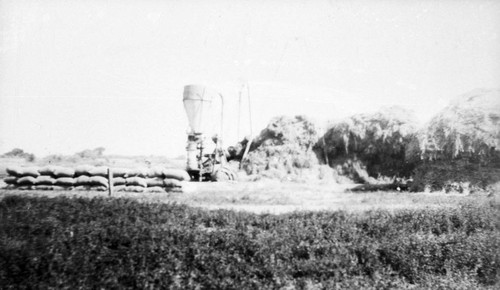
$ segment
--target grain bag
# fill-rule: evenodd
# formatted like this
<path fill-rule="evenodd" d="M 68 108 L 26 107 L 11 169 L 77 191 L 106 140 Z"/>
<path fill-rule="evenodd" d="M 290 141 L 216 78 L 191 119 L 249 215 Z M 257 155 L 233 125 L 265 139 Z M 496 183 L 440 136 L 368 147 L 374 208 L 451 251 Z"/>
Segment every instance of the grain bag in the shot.
<path fill-rule="evenodd" d="M 126 187 L 125 185 L 117 185 L 119 186 L 114 186 L 113 189 L 114 192 L 121 192 L 125 191 Z"/>
<path fill-rule="evenodd" d="M 148 178 L 146 179 L 147 187 L 163 187 L 164 185 L 163 178 Z"/>
<path fill-rule="evenodd" d="M 56 167 L 53 174 L 54 174 L 54 176 L 58 178 L 61 177 L 72 177 L 75 175 L 75 171 L 73 168 L 63 167 Z"/>
<path fill-rule="evenodd" d="M 147 177 L 152 178 L 158 178 L 163 177 L 163 174 L 164 168 L 160 167 L 152 167 L 154 168 L 150 168 L 147 173 Z"/>
<path fill-rule="evenodd" d="M 165 180 L 164 178 L 164 186 L 168 188 L 178 188 L 182 187 L 182 183 L 179 180 L 170 178 L 166 178 Z"/>
<path fill-rule="evenodd" d="M 8 175 L 13 176 L 21 176 L 21 167 L 17 166 L 10 166 L 6 168 L 6 171 Z"/>
<path fill-rule="evenodd" d="M 55 184 L 56 180 L 50 176 L 43 175 L 39 175 L 35 180 L 35 184 L 38 185 L 50 185 L 50 186 Z"/>
<path fill-rule="evenodd" d="M 83 175 L 90 176 L 90 172 L 94 167 L 90 165 L 80 165 L 75 168 L 75 177 L 81 176 Z"/>
<path fill-rule="evenodd" d="M 138 168 L 130 169 L 126 176 L 127 177 L 143 177 L 143 178 L 148 176 L 149 169 L 148 168 L 140 167 L 142 168 Z"/>
<path fill-rule="evenodd" d="M 108 187 L 108 179 L 104 177 L 100 176 L 91 176 L 89 180 L 89 184 L 92 186 L 102 186 L 106 188 Z"/>
<path fill-rule="evenodd" d="M 126 185 L 129 186 L 138 186 L 147 187 L 146 179 L 145 179 L 141 177 L 129 177 L 127 178 L 126 179 Z"/>
<path fill-rule="evenodd" d="M 17 178 L 13 176 L 9 176 L 3 179 L 3 180 L 6 184 L 10 185 L 18 183 L 17 182 Z"/>
<path fill-rule="evenodd" d="M 51 176 L 53 175 L 56 168 L 52 165 L 48 165 L 43 167 L 42 167 L 38 170 L 41 175 L 47 176 Z"/>
<path fill-rule="evenodd" d="M 154 187 L 149 187 L 145 189 L 145 192 L 152 193 L 162 193 L 166 192 L 164 188 L 159 186 L 152 186 Z"/>
<path fill-rule="evenodd" d="M 89 189 L 89 190 L 94 191 L 107 191 L 108 189 L 107 187 L 103 186 L 91 186 Z"/>
<path fill-rule="evenodd" d="M 37 185 L 33 187 L 33 189 L 38 190 L 52 190 L 55 188 L 51 185 Z"/>
<path fill-rule="evenodd" d="M 37 167 L 22 167 L 21 166 L 20 171 L 18 176 L 27 176 L 38 177 L 40 174 Z"/>
<path fill-rule="evenodd" d="M 114 186 L 125 185 L 126 183 L 126 179 L 122 177 L 116 177 L 112 179 L 113 183 Z"/>
<path fill-rule="evenodd" d="M 179 169 L 164 169 L 163 172 L 163 177 L 169 179 L 175 179 L 181 181 L 188 181 L 190 180 L 190 176 L 189 175 L 185 170 Z"/>
<path fill-rule="evenodd" d="M 74 186 L 76 183 L 75 179 L 70 177 L 61 177 L 56 179 L 56 183 L 55 184 L 59 186 Z"/>
<path fill-rule="evenodd" d="M 129 192 L 144 192 L 145 188 L 141 186 L 126 186 L 124 190 L 124 191 Z"/>
<path fill-rule="evenodd" d="M 108 175 L 108 168 L 104 166 L 96 166 L 98 167 L 94 167 L 89 170 L 89 175 L 92 176 L 96 176 L 107 177 Z"/>
<path fill-rule="evenodd" d="M 76 178 L 75 179 L 75 185 L 80 186 L 86 186 L 90 185 L 90 177 L 86 175 L 82 175 Z"/>
<path fill-rule="evenodd" d="M 111 169 L 112 171 L 113 177 L 126 177 L 128 174 L 130 170 L 126 168 L 113 168 Z"/>
<path fill-rule="evenodd" d="M 31 186 L 36 184 L 36 178 L 31 176 L 25 176 L 18 179 L 17 180 L 17 184 L 21 186 Z"/>

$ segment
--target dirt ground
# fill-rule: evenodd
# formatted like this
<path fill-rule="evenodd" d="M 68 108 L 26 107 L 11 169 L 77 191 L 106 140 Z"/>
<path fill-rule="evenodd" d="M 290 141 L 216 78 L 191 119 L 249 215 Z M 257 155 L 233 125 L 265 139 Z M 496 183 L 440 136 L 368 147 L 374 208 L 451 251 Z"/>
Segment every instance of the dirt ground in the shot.
<path fill-rule="evenodd" d="M 344 191 L 353 185 L 340 185 L 333 183 L 314 184 L 308 183 L 281 182 L 270 180 L 263 180 L 255 182 L 199 183 L 191 182 L 184 184 L 184 192 L 154 193 L 142 193 L 116 192 L 111 196 L 131 198 L 144 202 L 174 202 L 191 206 L 206 208 L 211 210 L 222 209 L 227 209 L 257 213 L 279 214 L 296 211 L 328 211 L 343 210 L 351 212 L 364 211 L 380 209 L 394 210 L 405 209 L 454 207 L 467 202 L 480 203 L 493 201 L 500 202 L 498 194 L 493 197 L 479 195 L 447 194 L 439 192 L 431 193 L 387 192 L 350 193 Z M 0 189 L 0 199 L 9 194 L 14 194 L 36 196 L 61 196 L 104 197 L 108 196 L 108 192 L 67 190 L 45 191 L 28 190 L 24 191 L 16 190 Z"/>

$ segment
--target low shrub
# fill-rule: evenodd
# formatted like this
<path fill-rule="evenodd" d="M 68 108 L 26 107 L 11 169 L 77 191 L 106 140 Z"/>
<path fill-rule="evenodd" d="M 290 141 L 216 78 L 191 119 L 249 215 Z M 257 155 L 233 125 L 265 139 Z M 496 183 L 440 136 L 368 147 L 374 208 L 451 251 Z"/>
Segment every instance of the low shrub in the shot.
<path fill-rule="evenodd" d="M 497 250 L 500 245 L 500 206 L 494 202 L 484 206 L 465 204 L 461 207 L 443 210 L 405 210 L 393 213 L 380 210 L 357 214 L 342 212 L 299 212 L 281 215 L 261 215 L 223 210 L 211 211 L 173 204 L 141 203 L 128 199 L 37 197 L 6 196 L 0 203 L 0 284 L 5 289 L 32 288 L 113 288 L 233 289 L 237 288 L 268 289 L 291 288 L 305 289 L 358 288 L 426 288 L 438 285 L 445 289 L 498 287 L 500 279 L 500 255 Z"/>

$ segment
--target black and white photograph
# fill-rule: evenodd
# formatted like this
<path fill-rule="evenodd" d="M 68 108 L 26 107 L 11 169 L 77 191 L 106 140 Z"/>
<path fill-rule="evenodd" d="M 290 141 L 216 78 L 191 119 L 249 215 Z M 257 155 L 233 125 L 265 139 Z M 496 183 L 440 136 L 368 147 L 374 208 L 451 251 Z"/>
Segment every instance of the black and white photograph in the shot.
<path fill-rule="evenodd" d="M 496 0 L 267 0 L 0 0 L 0 289 L 482 289 L 500 289 L 500 1 Z"/>

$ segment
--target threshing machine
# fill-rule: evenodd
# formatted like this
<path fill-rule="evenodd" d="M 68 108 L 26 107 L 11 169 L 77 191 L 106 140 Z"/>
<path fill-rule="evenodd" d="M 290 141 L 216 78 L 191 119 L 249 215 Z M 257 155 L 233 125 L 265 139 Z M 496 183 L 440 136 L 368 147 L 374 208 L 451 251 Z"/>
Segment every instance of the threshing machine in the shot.
<path fill-rule="evenodd" d="M 188 85 L 184 87 L 183 100 L 184 106 L 189 122 L 189 127 L 187 143 L 187 171 L 193 181 L 213 181 L 232 180 L 236 179 L 236 173 L 228 166 L 227 157 L 227 151 L 223 148 L 224 108 L 224 99 L 222 95 L 203 86 L 197 85 Z M 214 135 L 208 136 L 214 128 L 216 118 L 214 102 L 216 98 L 220 98 L 220 124 Z"/>

